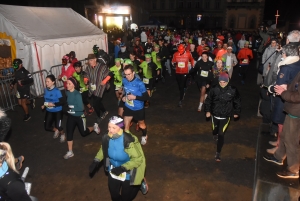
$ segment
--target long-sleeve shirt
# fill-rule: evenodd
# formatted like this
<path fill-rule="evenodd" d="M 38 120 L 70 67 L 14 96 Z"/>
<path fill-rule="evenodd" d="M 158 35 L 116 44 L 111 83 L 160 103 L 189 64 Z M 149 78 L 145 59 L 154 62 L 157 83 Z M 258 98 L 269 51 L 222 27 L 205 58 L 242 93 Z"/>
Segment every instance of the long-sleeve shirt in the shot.
<path fill-rule="evenodd" d="M 73 116 L 80 116 L 84 114 L 84 109 L 83 104 L 82 97 L 79 91 L 75 90 L 72 92 L 68 91 L 66 92 L 67 98 L 67 103 L 69 108 L 68 113 Z"/>
<path fill-rule="evenodd" d="M 33 83 L 33 79 L 31 74 L 23 67 L 21 68 L 15 72 L 15 78 L 11 84 L 13 85 L 17 83 L 17 90 L 27 89 L 27 90 L 29 89 L 31 84 Z M 19 82 L 18 84 L 19 81 L 21 84 L 20 86 Z"/>

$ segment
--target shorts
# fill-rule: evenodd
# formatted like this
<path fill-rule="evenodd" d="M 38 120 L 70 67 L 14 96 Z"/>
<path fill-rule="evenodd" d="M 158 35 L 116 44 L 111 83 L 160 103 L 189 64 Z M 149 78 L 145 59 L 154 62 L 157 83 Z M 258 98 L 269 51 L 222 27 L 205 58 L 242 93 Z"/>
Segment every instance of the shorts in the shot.
<path fill-rule="evenodd" d="M 200 87 L 207 86 L 205 85 L 209 84 L 209 81 L 205 80 L 197 80 L 197 86 Z"/>
<path fill-rule="evenodd" d="M 145 120 L 145 110 L 144 108 L 140 110 L 135 110 L 137 111 L 132 110 L 125 106 L 124 107 L 123 106 L 124 110 L 123 116 L 132 116 L 134 120 L 141 121 L 141 120 Z"/>
<path fill-rule="evenodd" d="M 124 102 L 121 100 L 118 105 L 119 108 L 124 108 L 125 106 L 125 102 Z"/>
<path fill-rule="evenodd" d="M 22 90 L 18 90 L 16 95 L 18 99 L 29 99 L 30 97 L 30 89 L 20 89 Z"/>
<path fill-rule="evenodd" d="M 153 86 L 154 78 L 150 78 L 149 81 L 149 83 L 147 84 L 144 83 L 147 90 L 152 90 L 153 88 Z"/>

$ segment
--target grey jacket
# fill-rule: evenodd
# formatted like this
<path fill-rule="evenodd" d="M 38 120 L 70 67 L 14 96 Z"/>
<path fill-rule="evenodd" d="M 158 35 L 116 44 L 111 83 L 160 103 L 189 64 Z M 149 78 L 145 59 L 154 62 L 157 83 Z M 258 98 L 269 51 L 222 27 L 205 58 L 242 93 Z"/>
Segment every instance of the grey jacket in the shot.
<path fill-rule="evenodd" d="M 276 51 L 276 47 L 272 47 L 271 44 L 264 52 L 262 58 L 262 64 L 264 63 L 263 77 L 264 76 L 266 76 L 268 69 L 269 64 L 270 62 L 272 67 L 272 62 L 275 62 L 274 58 L 276 57 L 276 53 L 273 53 Z"/>

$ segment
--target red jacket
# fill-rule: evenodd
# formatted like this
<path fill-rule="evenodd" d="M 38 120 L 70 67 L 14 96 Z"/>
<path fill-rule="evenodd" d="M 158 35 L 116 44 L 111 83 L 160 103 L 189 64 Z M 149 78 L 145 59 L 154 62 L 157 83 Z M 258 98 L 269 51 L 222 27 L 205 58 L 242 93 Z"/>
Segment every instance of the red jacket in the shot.
<path fill-rule="evenodd" d="M 189 51 L 185 51 L 181 56 L 178 51 L 176 52 L 175 52 L 173 56 L 172 63 L 176 63 L 176 73 L 179 74 L 189 74 L 188 63 L 191 62 L 191 65 L 194 66 L 194 60 L 190 52 Z"/>
<path fill-rule="evenodd" d="M 62 80 L 65 75 L 68 80 L 69 77 L 73 77 L 72 76 L 75 71 L 75 70 L 72 64 L 70 64 L 70 65 L 67 69 L 66 71 L 64 66 L 62 66 L 62 71 L 60 76 L 62 77 Z M 64 85 L 65 90 L 67 87 L 67 81 L 63 81 Z"/>
<path fill-rule="evenodd" d="M 205 45 L 204 46 L 200 45 L 197 47 L 197 52 L 199 56 L 201 56 L 204 49 Z"/>
<path fill-rule="evenodd" d="M 252 50 L 248 48 L 242 48 L 239 52 L 237 56 L 237 57 L 240 62 L 238 63 L 241 65 L 249 65 L 250 60 L 254 58 L 253 57 Z"/>

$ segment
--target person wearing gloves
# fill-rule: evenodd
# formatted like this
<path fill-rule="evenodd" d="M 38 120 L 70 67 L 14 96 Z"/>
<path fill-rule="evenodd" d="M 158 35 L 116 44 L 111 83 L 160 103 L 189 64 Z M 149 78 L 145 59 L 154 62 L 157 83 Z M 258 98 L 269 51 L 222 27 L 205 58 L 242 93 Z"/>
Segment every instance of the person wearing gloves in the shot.
<path fill-rule="evenodd" d="M 146 166 L 146 162 L 144 154 L 140 144 L 136 136 L 128 133 L 124 132 L 124 122 L 122 118 L 117 116 L 114 116 L 109 119 L 108 128 L 108 133 L 102 136 L 102 145 L 89 168 L 90 175 L 92 175 L 98 168 L 103 159 L 104 169 L 108 174 L 108 185 L 112 201 L 132 201 L 136 196 L 138 192 L 141 188 L 148 188 L 144 178 Z"/>
<path fill-rule="evenodd" d="M 19 201 L 30 201 L 32 200 L 28 194 L 27 193 L 24 182 L 22 181 L 18 171 L 16 168 L 15 164 L 15 160 L 11 147 L 8 143 L 4 142 L 1 142 L 0 145 L 0 200 Z"/>
<path fill-rule="evenodd" d="M 250 42 L 246 41 L 243 48 L 241 49 L 240 50 L 237 56 L 237 57 L 240 62 L 239 61 L 240 69 L 240 75 L 242 78 L 241 83 L 244 84 L 245 84 L 245 81 L 246 75 L 250 62 L 253 58 L 252 50 L 247 47 L 249 47 L 249 43 Z"/>
<path fill-rule="evenodd" d="M 236 118 L 240 117 L 241 109 L 241 99 L 238 91 L 236 87 L 228 85 L 229 80 L 229 76 L 226 72 L 222 72 L 219 76 L 219 84 L 214 87 L 210 90 L 208 95 L 205 101 L 205 110 L 207 118 L 212 118 L 213 135 L 213 139 L 217 141 L 217 151 L 215 155 L 215 160 L 219 163 L 221 160 L 220 155 L 224 142 L 224 138 L 225 132 L 229 124 L 232 114 Z"/>

